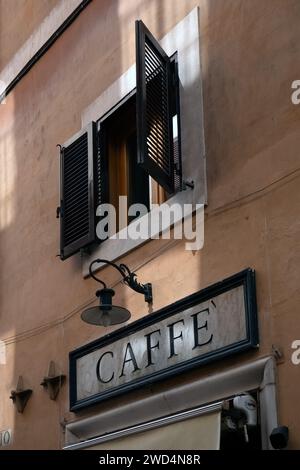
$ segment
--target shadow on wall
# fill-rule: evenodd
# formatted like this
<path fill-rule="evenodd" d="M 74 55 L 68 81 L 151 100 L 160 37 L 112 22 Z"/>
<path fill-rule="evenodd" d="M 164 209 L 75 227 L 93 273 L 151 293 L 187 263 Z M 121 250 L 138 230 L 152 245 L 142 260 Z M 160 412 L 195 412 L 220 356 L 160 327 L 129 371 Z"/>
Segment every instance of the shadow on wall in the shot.
<path fill-rule="evenodd" d="M 40 448 L 49 449 L 62 447 L 60 422 L 64 419 L 68 405 L 68 389 L 64 387 L 57 401 L 49 401 L 46 393 L 39 384 L 47 371 L 50 360 L 54 361 L 63 372 L 68 370 L 68 353 L 83 322 L 76 322 L 82 304 L 94 297 L 95 283 L 82 280 L 81 263 L 79 256 L 72 257 L 62 265 L 57 258 L 59 242 L 59 228 L 55 215 L 58 198 L 58 159 L 56 144 L 65 141 L 81 128 L 81 112 L 134 62 L 134 20 L 142 16 L 158 38 L 191 10 L 197 2 L 189 0 L 183 8 L 181 1 L 158 0 L 122 1 L 101 0 L 92 2 L 12 91 L 7 98 L 6 104 L 0 107 L 0 313 L 1 324 L 0 339 L 6 343 L 6 364 L 1 364 L 1 428 L 10 427 L 13 431 L 14 448 Z M 19 375 L 23 375 L 24 387 L 33 388 L 33 393 L 22 415 L 16 412 L 9 398 L 11 389 L 15 389 Z M 3 2 L 0 6 L 0 25 L 3 18 Z M 86 330 L 88 335 L 96 335 L 95 330 Z M 4 55 L 0 43 L 0 58 Z M 77 316 L 73 322 L 75 310 Z"/>
<path fill-rule="evenodd" d="M 13 432 L 13 449 L 40 448 L 48 449 L 61 447 L 61 433 L 60 420 L 62 395 L 55 401 L 50 401 L 47 394 L 40 384 L 47 371 L 50 360 L 54 361 L 60 370 L 67 371 L 67 355 L 65 351 L 64 325 L 59 323 L 61 318 L 89 297 L 94 289 L 91 283 L 82 281 L 80 258 L 76 257 L 63 265 L 57 257 L 59 242 L 59 226 L 54 215 L 58 201 L 58 172 L 59 164 L 56 144 L 65 141 L 81 128 L 81 112 L 107 84 L 110 74 L 120 75 L 122 67 L 122 61 L 120 43 L 118 1 L 105 0 L 91 3 L 21 81 L 7 97 L 6 104 L 0 106 L 0 316 L 1 322 L 0 339 L 6 342 L 6 364 L 0 363 L 1 384 L 0 429 L 10 428 Z M 11 389 L 15 389 L 19 375 L 23 375 L 24 387 L 33 389 L 33 393 L 22 415 L 18 413 L 9 398 Z M 0 25 L 3 20 L 1 3 L 0 8 Z"/>
<path fill-rule="evenodd" d="M 159 268 L 155 265 L 149 278 L 148 267 L 144 268 L 145 277 L 155 283 L 163 271 L 167 286 L 171 285 L 170 277 L 175 277 L 178 298 L 190 293 L 186 280 L 192 277 L 193 291 L 197 290 L 253 264 L 253 259 L 259 259 L 264 271 L 263 241 L 259 232 L 262 226 L 251 222 L 257 217 L 257 207 L 242 207 L 229 213 L 211 214 L 212 210 L 250 191 L 250 182 L 238 179 L 240 172 L 254 154 L 266 144 L 261 140 L 253 142 L 248 133 L 251 118 L 256 133 L 265 130 L 255 114 L 257 100 L 250 77 L 251 66 L 259 69 L 256 38 L 250 43 L 247 35 L 251 33 L 251 20 L 262 7 L 273 17 L 272 8 L 255 0 L 256 9 L 245 0 L 208 1 L 182 0 L 99 0 L 91 3 L 13 90 L 0 110 L 0 340 L 6 339 L 7 365 L 0 365 L 1 376 L 0 393 L 4 397 L 0 405 L 1 427 L 11 426 L 15 418 L 14 448 L 61 448 L 63 443 L 60 421 L 75 417 L 68 412 L 68 390 L 65 386 L 56 400 L 52 402 L 39 384 L 46 373 L 50 360 L 54 361 L 64 374 L 68 369 L 68 352 L 79 344 L 75 337 L 82 334 L 82 343 L 102 334 L 103 330 L 84 325 L 78 317 L 82 306 L 94 298 L 95 285 L 93 281 L 83 281 L 80 256 L 71 257 L 62 264 L 57 257 L 59 242 L 59 226 L 55 216 L 58 199 L 58 156 L 55 144 L 65 141 L 81 128 L 81 112 L 135 62 L 134 19 L 141 18 L 156 37 L 160 38 L 199 3 L 200 7 L 204 106 L 209 202 L 205 227 L 204 249 L 195 255 L 177 251 L 176 259 L 181 268 L 172 272 L 168 257 L 172 251 L 161 256 Z M 23 416 L 16 412 L 9 398 L 10 390 L 15 388 L 19 374 L 23 376 L 25 386 L 34 389 Z M 127 298 L 121 289 L 122 306 L 127 307 Z M 252 240 L 245 251 L 245 233 Z M 245 113 L 245 98 L 249 104 L 249 112 Z M 241 158 L 240 148 L 246 149 Z M 257 96 L 263 96 L 260 88 Z"/>

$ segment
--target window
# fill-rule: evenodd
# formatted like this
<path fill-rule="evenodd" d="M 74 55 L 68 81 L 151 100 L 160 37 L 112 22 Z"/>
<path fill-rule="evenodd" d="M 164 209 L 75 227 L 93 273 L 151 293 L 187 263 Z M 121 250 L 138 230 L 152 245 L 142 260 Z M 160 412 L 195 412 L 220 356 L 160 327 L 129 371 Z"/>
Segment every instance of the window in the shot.
<path fill-rule="evenodd" d="M 137 140 L 135 111 L 136 109 L 136 98 L 135 93 L 125 99 L 123 104 L 111 113 L 109 117 L 105 117 L 98 122 L 99 132 L 99 138 L 103 143 L 102 151 L 107 162 L 108 166 L 108 201 L 116 208 L 117 214 L 117 221 L 119 220 L 118 207 L 119 203 L 118 196 L 127 196 L 128 206 L 137 203 L 143 203 L 149 211 L 149 177 L 147 173 L 137 162 Z M 118 232 L 122 227 L 117 226 L 116 228 Z M 131 220 L 125 220 L 126 226 Z"/>
<path fill-rule="evenodd" d="M 181 169 L 179 101 L 178 69 L 175 54 L 170 58 L 141 21 L 136 21 L 136 62 L 137 88 L 133 92 L 97 121 L 93 122 L 61 147 L 61 196 L 60 200 L 61 242 L 60 256 L 62 260 L 98 241 L 96 237 L 96 207 L 102 203 L 109 202 L 118 208 L 118 195 L 127 195 L 129 205 L 138 202 L 150 207 L 152 202 L 161 202 L 170 195 L 181 189 Z"/>

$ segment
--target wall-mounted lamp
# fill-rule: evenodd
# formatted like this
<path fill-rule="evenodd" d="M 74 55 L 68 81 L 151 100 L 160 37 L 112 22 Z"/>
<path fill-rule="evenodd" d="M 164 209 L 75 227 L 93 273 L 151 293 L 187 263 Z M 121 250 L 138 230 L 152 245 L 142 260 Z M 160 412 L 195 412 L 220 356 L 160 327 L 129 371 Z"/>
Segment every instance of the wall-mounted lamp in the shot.
<path fill-rule="evenodd" d="M 96 295 L 100 299 L 99 306 L 91 307 L 83 311 L 81 315 L 82 320 L 90 324 L 97 325 L 108 326 L 126 322 L 131 316 L 130 311 L 123 307 L 112 305 L 112 298 L 116 292 L 113 289 L 107 288 L 107 286 L 103 281 L 96 277 L 92 271 L 92 265 L 102 263 L 110 265 L 119 271 L 123 278 L 123 282 L 132 289 L 139 293 L 143 294 L 146 302 L 151 303 L 152 301 L 152 287 L 151 283 L 143 284 L 138 283 L 135 273 L 130 271 L 130 269 L 124 264 L 118 265 L 110 261 L 103 259 L 97 259 L 92 261 L 89 267 L 89 275 L 104 286 L 101 290 L 97 290 Z"/>

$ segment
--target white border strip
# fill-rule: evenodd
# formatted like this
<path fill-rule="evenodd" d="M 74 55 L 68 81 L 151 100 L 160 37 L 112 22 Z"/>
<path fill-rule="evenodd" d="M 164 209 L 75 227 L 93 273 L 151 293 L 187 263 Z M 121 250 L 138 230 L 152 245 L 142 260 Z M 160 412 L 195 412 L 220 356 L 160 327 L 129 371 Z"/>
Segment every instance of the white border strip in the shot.
<path fill-rule="evenodd" d="M 0 95 L 4 92 L 5 88 L 11 83 L 26 65 L 43 46 L 80 4 L 82 0 L 61 0 L 51 11 L 49 14 L 41 23 L 26 41 L 23 45 L 15 54 L 11 60 L 0 73 Z"/>

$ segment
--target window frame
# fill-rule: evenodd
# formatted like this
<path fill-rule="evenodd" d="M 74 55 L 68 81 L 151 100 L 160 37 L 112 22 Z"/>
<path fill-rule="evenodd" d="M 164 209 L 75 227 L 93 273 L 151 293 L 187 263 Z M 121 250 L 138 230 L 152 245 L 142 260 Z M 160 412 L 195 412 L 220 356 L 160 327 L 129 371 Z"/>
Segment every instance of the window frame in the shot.
<path fill-rule="evenodd" d="M 178 54 L 176 50 L 169 58 L 171 66 L 174 70 L 171 76 L 175 81 L 171 84 L 172 88 L 171 92 L 173 95 L 175 111 L 177 112 L 173 115 L 177 117 L 177 123 L 178 131 L 177 135 L 178 145 L 178 172 L 177 177 L 178 179 L 176 187 L 175 174 L 173 175 L 174 181 L 174 190 L 171 196 L 182 190 L 181 171 L 182 173 L 181 154 L 181 137 L 180 133 L 181 129 L 180 116 L 180 105 L 178 75 Z M 100 148 L 102 145 L 101 139 L 105 136 L 101 136 L 101 128 L 107 126 L 107 120 L 117 114 L 134 96 L 137 101 L 137 87 L 135 87 L 103 115 L 96 120 L 96 130 L 98 137 L 98 144 Z M 108 172 L 107 177 L 110 181 L 109 166 L 109 153 L 106 147 L 106 143 L 105 142 L 104 157 L 106 160 L 105 166 Z M 148 176 L 154 180 L 160 186 L 158 182 L 151 175 L 147 169 L 144 169 Z M 138 150 L 137 148 L 136 161 L 138 166 L 140 166 Z M 149 193 L 149 211 L 153 203 Z M 175 154 L 174 151 L 172 157 L 174 166 L 175 168 Z M 107 203 L 111 202 L 107 194 Z M 106 136 L 106 129 L 104 129 L 104 133 Z M 136 110 L 138 105 L 136 101 Z M 173 145 L 174 143 L 174 136 L 173 138 Z"/>
<path fill-rule="evenodd" d="M 99 142 L 99 146 L 102 147 L 103 156 L 107 170 L 108 189 L 107 192 L 107 202 L 111 204 L 115 202 L 114 199 L 118 199 L 119 196 L 124 194 L 114 194 L 113 200 L 111 197 L 111 189 L 110 185 L 112 177 L 111 172 L 111 166 L 110 162 L 111 152 L 108 146 L 108 142 L 110 142 L 112 137 L 109 119 L 112 118 L 119 119 L 118 112 L 123 112 L 122 108 L 133 104 L 129 101 L 136 97 L 136 88 L 135 88 L 130 92 L 106 113 L 96 121 L 97 131 Z M 127 149 L 125 152 L 128 165 L 128 173 L 130 173 L 130 167 L 133 162 L 129 162 L 129 154 Z M 127 191 L 128 203 L 130 200 L 130 186 L 127 182 Z M 150 208 L 150 192 L 148 189 L 148 196 L 149 202 L 147 205 L 149 211 Z M 137 155 L 135 155 L 134 161 L 134 165 L 138 166 Z M 113 191 L 117 193 L 118 189 L 117 187 L 113 187 Z M 120 209 L 117 206 L 116 209 L 117 217 Z M 144 170 L 148 177 L 149 177 L 148 171 Z M 119 141 L 117 136 L 117 142 L 122 141 L 122 137 Z M 142 203 L 143 203 L 141 196 L 141 201 L 136 201 Z M 126 135 L 126 130 L 122 133 Z M 124 113 L 128 113 L 126 109 Z M 118 153 L 114 151 L 113 153 Z"/>
<path fill-rule="evenodd" d="M 190 204 L 197 209 L 204 206 L 207 202 L 205 146 L 204 142 L 202 81 L 200 43 L 200 28 L 199 7 L 196 7 L 166 34 L 159 42 L 168 55 L 171 56 L 178 51 L 178 65 L 180 93 L 180 116 L 183 181 L 195 181 L 194 189 L 186 189 L 175 194 L 167 201 L 167 205 L 178 204 L 183 208 L 184 204 Z M 82 114 L 82 126 L 93 120 L 97 121 L 100 116 L 108 116 L 114 106 L 121 102 L 136 87 L 136 68 L 134 64 L 85 109 Z M 89 276 L 89 264 L 95 257 L 104 258 L 114 261 L 150 240 L 139 239 L 135 240 L 123 238 L 121 231 L 116 237 L 107 239 L 99 244 L 90 254 L 86 253 L 82 260 L 82 273 L 84 278 Z M 172 224 L 181 221 L 182 215 L 169 222 L 163 223 L 160 232 L 169 229 Z M 144 216 L 150 222 L 154 209 Z M 104 267 L 99 265 L 96 270 Z"/>

